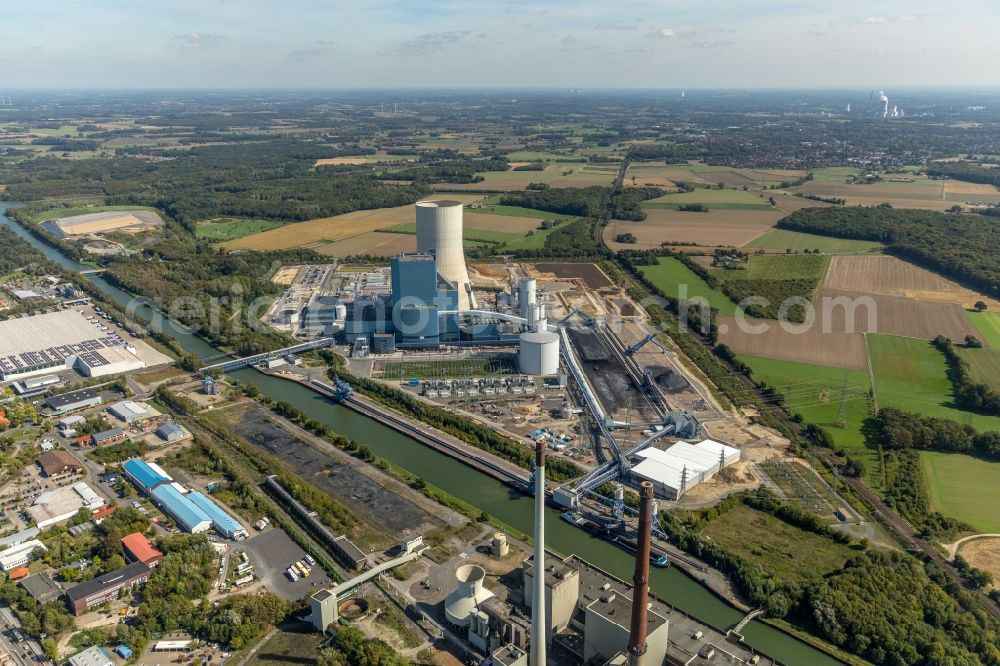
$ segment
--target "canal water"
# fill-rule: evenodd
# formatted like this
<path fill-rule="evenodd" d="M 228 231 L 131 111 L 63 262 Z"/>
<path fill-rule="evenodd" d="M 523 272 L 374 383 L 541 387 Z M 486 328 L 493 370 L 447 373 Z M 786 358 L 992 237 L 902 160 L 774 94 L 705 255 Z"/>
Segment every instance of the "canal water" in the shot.
<path fill-rule="evenodd" d="M 364 416 L 331 402 L 308 388 L 246 368 L 232 374 L 239 380 L 256 386 L 262 393 L 295 406 L 310 417 L 325 423 L 337 432 L 368 445 L 380 456 L 525 533 L 532 533 L 532 500 L 489 477 Z M 738 622 L 743 614 L 717 598 L 700 584 L 671 566 L 651 571 L 651 590 L 669 603 L 704 622 L 724 631 Z M 546 546 L 564 554 L 575 554 L 626 581 L 631 580 L 633 560 L 627 553 L 570 525 L 561 519 L 558 511 L 548 508 L 546 515 Z M 742 631 L 749 645 L 789 665 L 836 666 L 842 662 L 760 621 L 753 621 Z M 90 269 L 42 242 L 2 214 L 5 209 L 18 205 L 0 201 L 0 224 L 6 224 L 50 259 L 75 272 Z M 187 351 L 203 359 L 218 358 L 221 352 L 202 339 L 165 319 L 163 330 Z M 97 275 L 86 275 L 87 279 L 123 308 L 134 298 Z M 134 309 L 140 317 L 151 319 L 158 314 L 147 305 Z"/>

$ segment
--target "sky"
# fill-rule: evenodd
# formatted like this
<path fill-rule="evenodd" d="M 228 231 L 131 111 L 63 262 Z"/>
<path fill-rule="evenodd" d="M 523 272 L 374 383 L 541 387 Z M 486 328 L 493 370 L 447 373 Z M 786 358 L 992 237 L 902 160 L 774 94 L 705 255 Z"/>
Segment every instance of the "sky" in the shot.
<path fill-rule="evenodd" d="M 634 0 L 624 3 L 607 0 L 0 0 L 0 89 L 39 88 L 257 88 L 521 87 L 572 88 L 850 87 L 991 86 L 1000 84 L 1000 11 L 995 0 Z"/>

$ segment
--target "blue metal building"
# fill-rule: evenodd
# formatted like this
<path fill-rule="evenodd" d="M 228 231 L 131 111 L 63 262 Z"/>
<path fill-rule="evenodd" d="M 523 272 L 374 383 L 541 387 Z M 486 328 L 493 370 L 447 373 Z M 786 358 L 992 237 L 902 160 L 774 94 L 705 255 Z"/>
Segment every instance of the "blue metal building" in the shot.
<path fill-rule="evenodd" d="M 182 529 L 191 533 L 198 533 L 206 531 L 212 527 L 213 523 L 212 518 L 188 497 L 169 484 L 162 484 L 151 491 L 151 496 L 158 505 L 177 522 Z"/>
<path fill-rule="evenodd" d="M 145 494 L 149 494 L 158 485 L 164 483 L 168 483 L 171 479 L 155 470 L 142 460 L 137 458 L 126 461 L 122 466 L 127 478 L 140 488 Z"/>
<path fill-rule="evenodd" d="M 185 497 L 193 504 L 204 512 L 211 520 L 215 531 L 226 538 L 233 539 L 247 537 L 247 530 L 236 520 L 211 499 L 197 491 L 190 491 Z"/>

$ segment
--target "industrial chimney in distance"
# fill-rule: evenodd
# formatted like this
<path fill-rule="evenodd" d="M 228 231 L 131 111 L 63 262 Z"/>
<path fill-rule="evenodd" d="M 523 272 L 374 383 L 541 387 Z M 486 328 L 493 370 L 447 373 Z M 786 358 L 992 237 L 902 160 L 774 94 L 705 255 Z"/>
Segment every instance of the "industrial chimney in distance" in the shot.
<path fill-rule="evenodd" d="M 644 659 L 647 648 L 646 638 L 651 545 L 652 531 L 653 485 L 648 481 L 643 481 L 640 487 L 640 504 L 635 567 L 629 643 L 628 648 L 630 666 L 644 666 Z"/>

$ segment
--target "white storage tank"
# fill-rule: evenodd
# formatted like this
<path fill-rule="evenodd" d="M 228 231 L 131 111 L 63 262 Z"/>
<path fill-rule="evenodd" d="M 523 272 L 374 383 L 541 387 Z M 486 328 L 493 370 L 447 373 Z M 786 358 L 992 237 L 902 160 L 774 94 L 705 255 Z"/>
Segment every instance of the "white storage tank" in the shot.
<path fill-rule="evenodd" d="M 559 335 L 550 331 L 525 332 L 520 336 L 519 353 L 519 369 L 521 373 L 534 376 L 547 376 L 556 374 L 559 366 Z"/>

